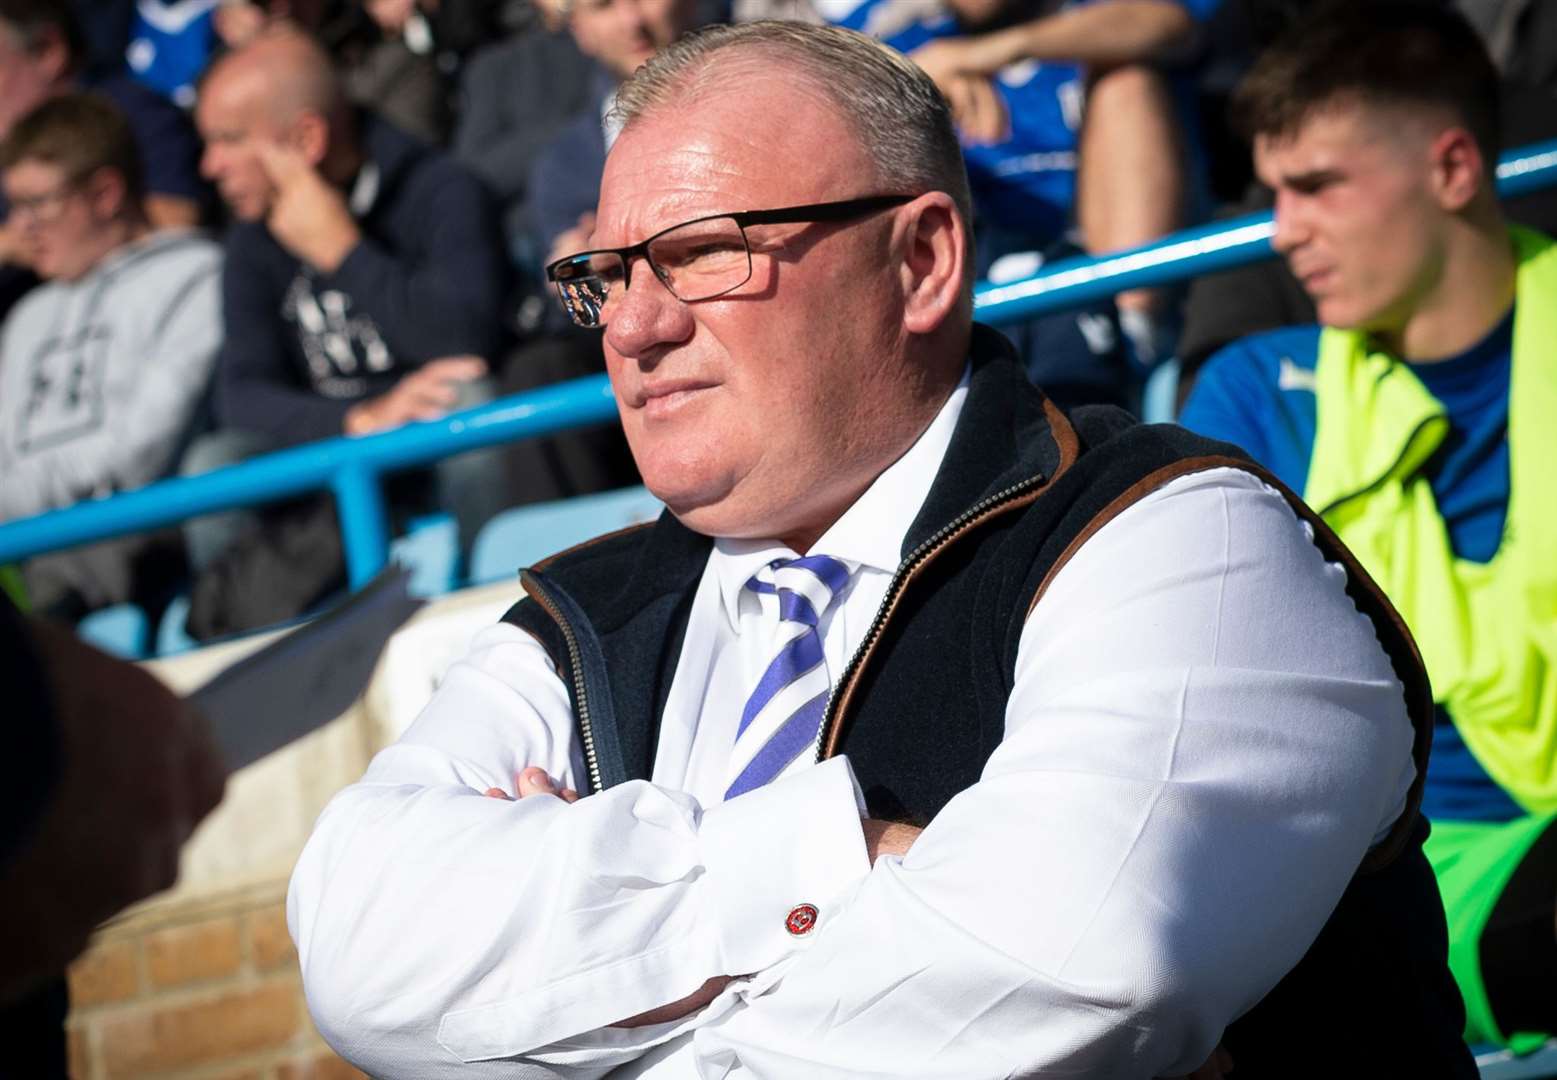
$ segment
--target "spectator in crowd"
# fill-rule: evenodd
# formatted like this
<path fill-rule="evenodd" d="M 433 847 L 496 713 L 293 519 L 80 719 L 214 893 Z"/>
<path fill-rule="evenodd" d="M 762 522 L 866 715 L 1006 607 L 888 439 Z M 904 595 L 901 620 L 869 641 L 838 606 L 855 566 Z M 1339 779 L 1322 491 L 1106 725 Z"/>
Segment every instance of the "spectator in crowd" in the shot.
<path fill-rule="evenodd" d="M 10 314 L 0 335 L 0 520 L 29 516 L 143 485 L 174 472 L 206 398 L 221 338 L 219 246 L 186 230 L 152 230 L 144 212 L 140 162 L 128 122 L 109 100 L 91 93 L 53 96 L 17 122 L 0 148 L 0 169 L 15 231 L 30 263 L 47 282 L 27 295 Z M 152 598 L 178 575 L 182 560 L 162 539 L 137 537 L 41 556 L 27 564 L 26 578 L 34 609 L 73 618 L 111 603 Z"/>
<path fill-rule="evenodd" d="M 700 18 L 697 0 L 576 0 L 565 7 L 566 26 L 580 53 L 593 61 L 583 106 L 538 153 L 528 186 L 531 241 L 526 245 L 532 259 L 530 272 L 538 279 L 542 264 L 587 247 L 606 153 L 615 131 L 610 111 L 617 87 L 654 53 L 682 36 Z M 530 440 L 508 451 L 509 492 L 515 503 L 556 499 L 633 483 L 638 478 L 618 425 L 613 424 L 543 440 Z M 563 380 L 599 373 L 603 364 L 597 337 L 581 333 L 550 303 L 537 333 L 514 356 L 504 371 L 504 392 L 515 393 Z"/>
<path fill-rule="evenodd" d="M 3 757 L 0 826 L 0 1027 L 8 1076 L 44 1078 L 67 1076 L 64 1029 L 69 994 L 62 973 L 98 925 L 127 906 L 175 883 L 181 844 L 221 799 L 226 771 L 204 719 L 144 671 L 101 654 L 65 630 L 24 618 L 0 595 L 0 684 L 6 688 L 8 747 Z"/>
<path fill-rule="evenodd" d="M 1087 252 L 1109 252 L 1150 242 L 1181 226 L 1194 204 L 1197 172 L 1184 124 L 1189 111 L 1162 66 L 1188 60 L 1197 38 L 1197 25 L 1212 15 L 1220 0 L 947 0 L 947 17 L 909 25 L 886 38 L 912 54 L 945 94 L 962 130 L 975 199 L 1004 249 L 1044 249 L 1074 223 Z M 1150 289 L 1133 289 L 1118 296 L 1120 318 L 1138 357 L 1148 366 L 1169 353 L 1162 297 Z M 900 6 L 881 0 L 824 0 L 824 8 L 850 9 L 841 22 L 859 29 L 900 15 Z"/>
<path fill-rule="evenodd" d="M 1237 342 L 1208 362 L 1181 418 L 1193 430 L 1241 445 L 1319 511 L 1387 591 L 1416 635 L 1439 707 L 1423 807 L 1434 823 L 1426 850 L 1438 874 L 1450 926 L 1450 960 L 1467 1004 L 1470 1040 L 1503 1042 L 1557 1031 L 1557 829 L 1557 675 L 1557 522 L 1542 486 L 1557 455 L 1550 416 L 1557 389 L 1557 249 L 1546 235 L 1506 225 L 1491 184 L 1498 129 L 1497 73 L 1467 22 L 1452 11 L 1384 1 L 1330 10 L 1296 27 L 1263 57 L 1234 98 L 1241 126 L 1253 139 L 1258 176 L 1276 192 L 1276 245 L 1316 305 L 1321 326 L 1274 331 Z"/>
<path fill-rule="evenodd" d="M 4 135 L 18 119 L 48 97 L 75 89 L 92 89 L 110 98 L 127 117 L 146 173 L 140 185 L 145 192 L 145 215 L 153 228 L 197 225 L 203 193 L 198 174 L 199 142 L 184 113 L 145 86 L 123 74 L 99 75 L 85 70 L 77 27 L 66 0 L 0 0 L 0 136 Z"/>
<path fill-rule="evenodd" d="M 1479 32 L 1500 73 L 1500 146 L 1505 152 L 1557 136 L 1557 5 L 1532 3 L 1527 0 L 1418 0 L 1425 5 L 1459 9 Z M 1178 352 L 1181 394 L 1187 394 L 1201 366 L 1213 353 L 1243 336 L 1283 326 L 1307 325 L 1315 321 L 1314 305 L 1282 261 L 1271 261 L 1202 276 L 1190 283 Z M 1538 190 L 1504 201 L 1505 212 L 1511 221 L 1550 233 L 1557 231 L 1557 191 Z M 1254 45 L 1267 46 L 1304 11 L 1320 6 L 1312 0 L 1264 0 L 1257 4 L 1244 1 L 1263 16 L 1255 21 Z M 1234 215 L 1270 210 L 1274 195 L 1256 180 L 1227 213 Z"/>
<path fill-rule="evenodd" d="M 227 327 L 218 399 L 221 420 L 285 445 L 343 433 L 364 433 L 442 414 L 454 399 L 452 383 L 467 381 L 501 345 L 502 253 L 493 245 L 491 205 L 477 182 L 444 155 L 411 141 L 372 114 L 354 113 L 347 105 L 325 54 L 301 34 L 281 29 L 221 59 L 207 78 L 196 116 L 207 146 L 201 164 L 238 221 L 229 238 L 224 293 Z"/>
<path fill-rule="evenodd" d="M 1225 447 L 1104 408 L 1064 414 L 1027 381 L 1002 337 L 973 323 L 966 178 L 946 103 L 920 69 L 866 37 L 839 29 L 764 21 L 694 33 L 651 59 L 618 93 L 622 129 L 607 158 L 593 246 L 551 267 L 574 318 L 598 330 L 628 437 L 648 485 L 670 508 L 656 524 L 594 540 L 527 575 L 525 599 L 454 668 L 410 731 L 325 809 L 294 873 L 287 907 L 314 1019 L 335 1048 L 377 1077 L 604 1074 L 619 1065 L 658 1076 L 1160 1076 L 1202 1072 L 1326 1076 L 1341 1045 L 1357 1074 L 1474 1077 L 1415 803 L 1432 712 L 1425 677 L 1386 602 L 1329 534 Z"/>
<path fill-rule="evenodd" d="M 451 126 L 450 93 L 447 80 L 458 60 L 435 39 L 433 22 L 418 0 L 367 0 L 362 4 L 363 26 L 335 50 L 348 97 L 425 142 L 442 146 L 448 141 Z"/>
<path fill-rule="evenodd" d="M 78 29 L 66 0 L 0 0 L 0 138 L 23 115 L 49 96 L 80 88 L 95 89 L 111 98 L 129 119 L 145 174 L 138 185 L 145 193 L 145 215 L 152 227 L 183 227 L 199 222 L 202 193 L 197 170 L 199 144 L 186 117 L 177 108 L 137 82 L 117 73 L 88 70 Z M 26 254 L 0 198 L 0 317 L 38 280 L 25 263 Z"/>
<path fill-rule="evenodd" d="M 545 263 L 586 246 L 607 150 L 615 133 L 609 113 L 617 86 L 658 50 L 678 39 L 695 24 L 698 8 L 696 0 L 573 0 L 565 6 L 567 28 L 581 53 L 595 62 L 586 105 L 538 155 L 531 181 L 532 217 Z"/>
<path fill-rule="evenodd" d="M 193 449 L 185 471 L 198 472 L 269 450 L 335 435 L 383 431 L 491 398 L 487 368 L 506 338 L 500 310 L 507 270 L 491 203 L 482 185 L 443 153 L 411 138 L 374 114 L 350 108 L 325 52 L 299 32 L 277 28 L 218 61 L 204 82 L 196 116 L 207 146 L 201 164 L 238 221 L 228 236 L 223 284 L 224 340 L 216 386 L 217 432 Z M 436 467 L 441 502 L 455 512 L 465 543 L 501 503 L 500 463 L 488 452 L 452 458 Z M 193 523 L 190 548 L 198 569 L 207 566 L 254 522 L 227 518 Z M 328 587 L 333 574 L 321 569 L 317 589 L 302 588 L 304 602 Z"/>
<path fill-rule="evenodd" d="M 1186 134 L 1186 101 L 1161 66 L 1191 55 L 1199 25 L 1216 0 L 1098 0 L 1076 3 L 968 0 L 903 5 L 884 0 L 821 0 L 818 7 L 833 23 L 868 32 L 912 55 L 949 98 L 962 133 L 978 217 L 981 275 L 997 282 L 1033 272 L 1044 262 L 1080 253 L 1073 236 L 1089 251 L 1104 252 L 1152 241 L 1182 224 L 1192 207 L 1198 172 Z M 1105 304 L 1036 320 L 1015 334 L 1033 378 L 1061 403 L 1095 401 L 1133 405 L 1142 373 L 1170 353 L 1174 322 L 1158 290 L 1132 290 Z"/>
<path fill-rule="evenodd" d="M 579 50 L 561 12 L 546 3 L 540 6 L 542 18 L 512 39 L 475 54 L 461 75 L 459 117 L 451 147 L 457 158 L 487 184 L 502 203 L 505 232 L 515 264 L 529 270 L 537 300 L 533 312 L 524 321 L 532 331 L 539 323 L 540 301 L 539 273 L 546 251 L 536 251 L 527 212 L 530 175 L 536 158 L 563 125 L 592 107 L 595 64 Z"/>

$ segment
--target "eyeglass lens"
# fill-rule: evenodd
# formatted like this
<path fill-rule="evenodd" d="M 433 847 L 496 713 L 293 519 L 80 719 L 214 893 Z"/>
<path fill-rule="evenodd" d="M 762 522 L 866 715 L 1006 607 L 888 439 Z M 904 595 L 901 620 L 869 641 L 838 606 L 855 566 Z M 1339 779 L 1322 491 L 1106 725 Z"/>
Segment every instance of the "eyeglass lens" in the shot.
<path fill-rule="evenodd" d="M 41 224 L 47 224 L 61 216 L 70 189 L 68 185 L 37 196 L 14 198 L 10 200 L 10 211 L 20 219 L 25 218 Z"/>
<path fill-rule="evenodd" d="M 647 260 L 654 274 L 679 299 L 688 303 L 714 298 L 743 285 L 751 276 L 750 254 L 743 231 L 734 218 L 722 217 L 686 223 L 656 236 L 647 244 Z M 586 253 L 557 267 L 555 276 L 561 298 L 571 317 L 582 327 L 605 326 L 625 288 L 628 273 L 621 256 L 614 252 Z"/>

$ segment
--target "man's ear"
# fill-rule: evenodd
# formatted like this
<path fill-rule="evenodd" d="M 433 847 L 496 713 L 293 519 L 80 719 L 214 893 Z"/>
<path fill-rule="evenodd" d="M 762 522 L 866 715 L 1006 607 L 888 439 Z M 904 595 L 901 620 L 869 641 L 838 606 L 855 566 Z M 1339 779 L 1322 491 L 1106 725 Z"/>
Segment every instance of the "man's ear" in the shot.
<path fill-rule="evenodd" d="M 311 110 L 307 110 L 298 114 L 293 122 L 289 143 L 304 159 L 311 166 L 316 169 L 320 168 L 329 152 L 330 144 L 330 125 L 323 115 Z"/>
<path fill-rule="evenodd" d="M 124 211 L 128 197 L 128 186 L 124 177 L 116 168 L 100 167 L 88 177 L 85 186 L 94 214 L 99 220 L 107 221 L 117 217 Z"/>
<path fill-rule="evenodd" d="M 1457 212 L 1463 209 L 1475 199 L 1489 181 L 1488 164 L 1485 160 L 1476 141 L 1467 129 L 1456 126 L 1442 131 L 1434 138 L 1429 150 L 1433 192 L 1440 204 L 1446 211 Z"/>
<path fill-rule="evenodd" d="M 47 27 L 42 30 L 30 51 L 42 70 L 53 83 L 58 83 L 65 79 L 70 72 L 72 59 L 69 46 L 63 34 L 56 27 Z"/>
<path fill-rule="evenodd" d="M 932 191 L 918 197 L 897 212 L 902 231 L 900 274 L 904 297 L 904 328 L 915 335 L 932 333 L 957 309 L 965 291 L 967 248 L 966 226 L 952 198 L 944 192 Z"/>

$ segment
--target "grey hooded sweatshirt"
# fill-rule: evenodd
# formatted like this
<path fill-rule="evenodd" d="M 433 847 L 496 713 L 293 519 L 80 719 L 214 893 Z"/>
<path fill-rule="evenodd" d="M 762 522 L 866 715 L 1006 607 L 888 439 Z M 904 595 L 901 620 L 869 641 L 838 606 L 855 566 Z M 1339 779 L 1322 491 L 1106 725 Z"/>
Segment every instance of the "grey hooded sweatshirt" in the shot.
<path fill-rule="evenodd" d="M 32 291 L 13 309 L 0 332 L 0 521 L 33 515 L 144 485 L 174 472 L 184 446 L 203 410 L 221 341 L 221 246 L 191 232 L 158 232 L 117 249 L 79 280 L 50 282 Z M 167 565 L 170 537 L 134 536 L 36 557 L 24 566 L 24 579 L 35 609 L 66 619 L 156 590 Z"/>
<path fill-rule="evenodd" d="M 13 310 L 0 333 L 0 521 L 23 517 L 141 486 L 171 473 L 207 391 L 221 341 L 220 246 L 190 231 L 156 232 L 114 251 L 80 280 L 49 282 L 28 294 Z"/>

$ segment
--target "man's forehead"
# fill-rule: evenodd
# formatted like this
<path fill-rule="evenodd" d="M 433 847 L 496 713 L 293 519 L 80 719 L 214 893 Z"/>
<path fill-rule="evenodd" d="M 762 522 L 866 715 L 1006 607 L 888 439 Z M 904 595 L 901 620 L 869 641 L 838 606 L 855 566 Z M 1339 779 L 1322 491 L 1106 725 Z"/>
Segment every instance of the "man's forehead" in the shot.
<path fill-rule="evenodd" d="M 634 122 L 622 133 L 608 156 L 600 204 L 600 229 L 662 227 L 698 214 L 763 208 L 852 196 L 868 184 L 868 167 L 845 122 L 829 104 L 779 88 L 759 87 L 740 101 L 708 100 L 662 107 Z"/>
<path fill-rule="evenodd" d="M 20 160 L 0 172 L 0 184 L 8 191 L 28 191 L 51 188 L 59 185 L 65 179 L 65 172 L 59 165 L 35 158 L 28 157 Z"/>
<path fill-rule="evenodd" d="M 1399 157 L 1411 154 L 1446 125 L 1447 118 L 1405 106 L 1347 100 L 1311 110 L 1285 131 L 1255 136 L 1254 155 L 1257 169 L 1266 163 L 1281 163 L 1285 169 L 1307 161 L 1337 168 L 1381 156 Z"/>

